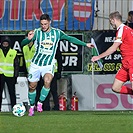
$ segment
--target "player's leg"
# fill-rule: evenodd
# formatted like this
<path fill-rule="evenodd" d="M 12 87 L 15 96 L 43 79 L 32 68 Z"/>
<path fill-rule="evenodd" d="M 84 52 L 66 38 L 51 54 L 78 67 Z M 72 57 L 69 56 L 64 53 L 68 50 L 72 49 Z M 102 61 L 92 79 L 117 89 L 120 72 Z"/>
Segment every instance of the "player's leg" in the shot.
<path fill-rule="evenodd" d="M 36 91 L 37 82 L 30 82 L 29 85 L 29 90 L 28 95 L 29 101 L 31 106 L 34 106 L 35 105 Z"/>
<path fill-rule="evenodd" d="M 124 69 L 121 69 L 120 74 L 120 76 L 119 76 L 123 82 L 129 81 L 130 80 L 132 86 L 130 88 L 124 85 L 121 87 L 120 93 L 124 94 L 128 94 L 133 95 L 133 59 L 129 59 L 125 64 L 125 65 Z"/>
<path fill-rule="evenodd" d="M 45 100 L 50 90 L 50 85 L 53 78 L 54 70 L 54 65 L 49 65 L 51 66 L 47 66 L 41 67 L 41 70 L 42 76 L 44 80 L 44 85 L 41 90 L 40 95 L 39 102 L 38 100 L 37 106 L 37 110 L 38 112 L 42 112 L 43 111 L 42 106 L 43 101 Z"/>
<path fill-rule="evenodd" d="M 36 95 L 36 90 L 37 82 L 33 83 L 35 82 L 30 82 L 29 85 L 29 89 L 28 96 L 30 104 L 29 115 L 29 116 L 33 116 L 34 114 L 35 101 Z"/>
<path fill-rule="evenodd" d="M 36 90 L 37 84 L 40 78 L 40 72 L 38 68 L 38 66 L 32 65 L 31 66 L 29 72 L 28 78 L 29 82 L 29 89 L 28 96 L 30 104 L 29 115 L 29 116 L 33 116 L 34 114 L 35 99 L 36 97 Z"/>
<path fill-rule="evenodd" d="M 116 78 L 115 77 L 114 82 L 112 86 L 112 90 L 117 93 L 120 93 L 122 87 L 124 83 L 124 82 Z"/>
<path fill-rule="evenodd" d="M 10 97 L 11 104 L 11 108 L 13 108 L 13 107 L 16 103 L 16 98 L 15 85 L 15 78 L 13 77 L 6 77 L 6 82 L 7 84 Z"/>
<path fill-rule="evenodd" d="M 42 108 L 42 104 L 44 100 L 45 100 L 48 95 L 50 90 L 50 86 L 53 76 L 52 74 L 48 73 L 47 72 L 44 76 L 44 85 L 41 90 L 40 95 L 39 102 L 37 104 L 37 110 L 38 112 L 42 112 L 43 111 Z"/>
<path fill-rule="evenodd" d="M 133 80 L 133 78 L 131 78 L 132 75 L 133 74 L 128 74 L 131 72 L 127 73 L 129 72 L 121 68 L 116 75 L 112 88 L 113 91 L 117 93 L 126 94 L 128 94 L 133 95 L 133 90 L 125 85 L 123 85 L 124 83 L 130 79 L 131 83 L 132 83 L 131 79 Z"/>

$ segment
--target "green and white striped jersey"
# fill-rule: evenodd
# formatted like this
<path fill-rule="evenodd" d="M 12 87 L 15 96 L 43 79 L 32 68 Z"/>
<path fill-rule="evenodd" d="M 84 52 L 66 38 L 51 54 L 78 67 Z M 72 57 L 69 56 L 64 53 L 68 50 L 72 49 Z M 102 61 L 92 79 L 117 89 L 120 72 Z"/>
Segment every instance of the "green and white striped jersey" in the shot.
<path fill-rule="evenodd" d="M 58 29 L 51 27 L 50 26 L 50 30 L 49 32 L 45 32 L 40 29 L 42 28 L 36 29 L 34 31 L 34 38 L 33 36 L 32 41 L 34 41 L 35 48 L 36 50 L 34 55 L 32 59 L 32 63 L 37 64 L 35 65 L 42 66 L 51 65 L 53 62 L 55 57 L 57 46 L 58 48 L 58 42 L 61 40 L 67 40 L 72 43 L 74 43 L 80 45 L 86 46 L 86 43 L 83 42 L 79 40 L 78 39 L 71 36 L 69 36 L 59 29 Z M 28 39 L 24 39 L 21 44 L 23 46 L 29 43 L 29 40 Z"/>
<path fill-rule="evenodd" d="M 35 34 L 33 38 L 35 40 L 34 44 L 36 49 L 36 51 L 33 58 L 32 59 L 32 63 L 33 63 L 39 66 L 51 65 L 52 61 L 53 63 L 53 58 L 55 57 L 56 51 L 58 44 L 58 43 L 60 39 L 60 34 L 61 34 L 60 30 L 59 30 L 52 28 L 51 29 L 49 32 L 44 32 L 40 29 L 35 30 Z"/>

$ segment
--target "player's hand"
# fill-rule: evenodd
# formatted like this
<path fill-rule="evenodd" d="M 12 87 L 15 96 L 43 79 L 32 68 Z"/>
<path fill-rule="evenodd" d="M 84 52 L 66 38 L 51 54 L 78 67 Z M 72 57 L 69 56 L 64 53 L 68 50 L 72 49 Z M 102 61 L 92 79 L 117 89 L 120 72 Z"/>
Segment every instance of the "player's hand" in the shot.
<path fill-rule="evenodd" d="M 91 60 L 93 62 L 94 62 L 100 59 L 99 56 L 93 56 Z"/>
<path fill-rule="evenodd" d="M 93 48 L 95 46 L 91 43 L 87 43 L 86 46 L 89 48 Z"/>
<path fill-rule="evenodd" d="M 28 34 L 28 40 L 31 40 L 32 39 L 34 35 L 34 31 L 30 31 Z"/>

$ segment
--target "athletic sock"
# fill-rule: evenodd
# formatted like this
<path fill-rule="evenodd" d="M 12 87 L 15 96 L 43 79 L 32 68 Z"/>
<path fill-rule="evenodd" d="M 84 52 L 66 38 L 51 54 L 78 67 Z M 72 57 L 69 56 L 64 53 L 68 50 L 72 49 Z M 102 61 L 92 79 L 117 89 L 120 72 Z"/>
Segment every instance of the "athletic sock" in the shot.
<path fill-rule="evenodd" d="M 126 86 L 122 86 L 120 92 L 122 94 L 128 94 L 133 95 L 133 90 L 130 88 Z"/>
<path fill-rule="evenodd" d="M 43 102 L 46 98 L 50 90 L 50 88 L 46 88 L 43 86 L 41 90 L 40 95 L 39 102 Z"/>
<path fill-rule="evenodd" d="M 28 96 L 29 100 L 31 106 L 34 106 L 35 102 L 36 94 L 36 90 L 32 92 L 28 92 Z"/>
<path fill-rule="evenodd" d="M 32 105 L 31 104 L 30 108 L 34 108 L 36 106 Z"/>
<path fill-rule="evenodd" d="M 43 104 L 42 101 L 39 100 L 37 103 L 38 104 Z"/>

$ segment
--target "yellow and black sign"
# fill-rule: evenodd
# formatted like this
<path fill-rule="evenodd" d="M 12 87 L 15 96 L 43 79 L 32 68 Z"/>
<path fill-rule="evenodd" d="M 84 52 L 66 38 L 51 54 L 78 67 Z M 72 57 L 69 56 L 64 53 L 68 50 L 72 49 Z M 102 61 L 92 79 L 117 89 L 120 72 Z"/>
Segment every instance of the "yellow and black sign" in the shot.
<path fill-rule="evenodd" d="M 118 71 L 121 66 L 121 61 L 122 57 L 121 56 L 120 51 L 118 48 L 114 53 L 103 58 L 102 59 L 103 68 L 102 69 L 98 66 L 97 61 L 95 64 L 94 62 L 94 67 L 93 69 L 95 73 L 100 74 L 114 74 Z M 97 49 L 100 55 L 101 52 L 102 53 L 108 49 L 113 43 L 115 39 L 115 31 L 111 30 L 106 30 L 108 31 L 99 31 L 93 32 L 93 38 L 97 47 Z M 87 71 L 92 71 L 92 64 L 90 63 L 88 63 L 87 67 Z M 96 55 L 92 53 L 92 57 L 94 55 Z"/>

